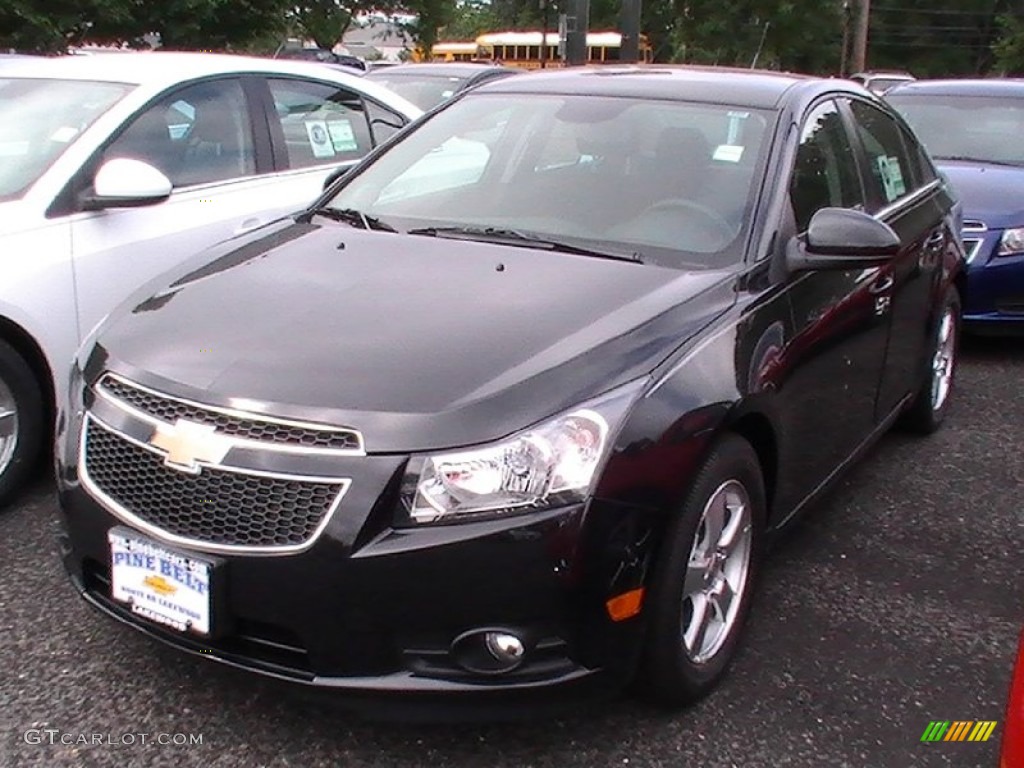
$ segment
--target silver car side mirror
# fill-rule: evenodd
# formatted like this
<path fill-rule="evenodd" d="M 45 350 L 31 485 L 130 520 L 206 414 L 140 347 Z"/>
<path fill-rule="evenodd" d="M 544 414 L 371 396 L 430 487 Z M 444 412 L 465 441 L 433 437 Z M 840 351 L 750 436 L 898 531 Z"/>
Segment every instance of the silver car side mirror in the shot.
<path fill-rule="evenodd" d="M 83 207 L 88 210 L 95 210 L 112 207 L 133 207 L 151 205 L 167 200 L 172 191 L 172 184 L 165 174 L 153 166 L 140 160 L 125 158 L 115 158 L 104 162 L 95 175 L 92 194 L 86 196 L 83 200 Z"/>

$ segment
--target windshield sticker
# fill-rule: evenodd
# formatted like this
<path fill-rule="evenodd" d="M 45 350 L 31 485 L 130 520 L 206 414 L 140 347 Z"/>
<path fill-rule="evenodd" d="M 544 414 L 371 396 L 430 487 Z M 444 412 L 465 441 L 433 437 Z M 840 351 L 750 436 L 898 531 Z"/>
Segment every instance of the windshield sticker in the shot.
<path fill-rule="evenodd" d="M 329 137 L 325 121 L 321 120 L 309 120 L 305 122 L 305 126 L 309 140 L 315 158 L 334 157 L 335 151 Z"/>
<path fill-rule="evenodd" d="M 713 160 L 733 163 L 737 163 L 741 160 L 745 147 L 738 145 L 723 144 L 718 146 L 714 151 L 713 156 Z"/>
<path fill-rule="evenodd" d="M 64 126 L 57 129 L 51 134 L 50 139 L 52 141 L 60 143 L 68 143 L 77 135 L 78 131 L 76 128 L 68 126 Z"/>
<path fill-rule="evenodd" d="M 340 152 L 350 152 L 358 150 L 358 143 L 355 137 L 350 121 L 346 119 L 344 120 L 330 120 L 327 124 L 331 142 L 335 151 Z"/>
<path fill-rule="evenodd" d="M 884 155 L 876 158 L 876 164 L 883 187 L 887 202 L 892 202 L 905 194 L 906 188 L 898 158 Z"/>

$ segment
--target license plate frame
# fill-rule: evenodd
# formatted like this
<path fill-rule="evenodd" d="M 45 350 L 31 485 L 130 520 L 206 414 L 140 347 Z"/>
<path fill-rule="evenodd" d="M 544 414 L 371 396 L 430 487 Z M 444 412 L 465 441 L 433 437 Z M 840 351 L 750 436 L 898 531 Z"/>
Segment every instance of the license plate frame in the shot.
<path fill-rule="evenodd" d="M 219 559 L 180 550 L 166 545 L 129 528 L 119 526 L 108 530 L 107 538 L 110 572 L 110 596 L 113 601 L 150 622 L 182 635 L 210 638 L 217 632 L 216 609 L 219 601 L 215 598 L 221 581 L 222 563 Z"/>

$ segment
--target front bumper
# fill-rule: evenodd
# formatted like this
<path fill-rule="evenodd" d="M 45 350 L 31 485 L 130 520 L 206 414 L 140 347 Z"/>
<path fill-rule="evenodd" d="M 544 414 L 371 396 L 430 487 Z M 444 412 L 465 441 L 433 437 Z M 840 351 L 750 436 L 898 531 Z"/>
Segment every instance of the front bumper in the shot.
<path fill-rule="evenodd" d="M 1024 254 L 1005 256 L 996 256 L 1003 230 L 995 229 L 982 232 L 965 232 L 963 236 L 968 250 L 967 288 L 963 312 L 963 320 L 966 328 L 979 333 L 1024 333 Z"/>
<path fill-rule="evenodd" d="M 111 597 L 108 530 L 125 524 L 65 474 L 61 487 L 64 563 L 76 588 L 92 606 L 154 638 L 201 657 L 336 694 L 336 698 L 377 717 L 516 717 L 561 709 L 575 702 L 612 695 L 628 681 L 636 665 L 642 632 L 640 617 L 615 624 L 603 608 L 610 592 L 627 586 L 609 577 L 617 556 L 584 540 L 582 523 L 620 520 L 629 510 L 599 502 L 502 520 L 410 530 L 385 528 L 370 535 L 340 510 L 312 547 L 301 553 L 274 556 L 219 554 L 214 627 L 211 637 L 181 633 L 141 618 Z M 497 628 L 523 636 L 528 650 L 522 664 L 510 672 L 489 675 L 465 670 L 452 652 L 452 640 L 469 631 Z"/>

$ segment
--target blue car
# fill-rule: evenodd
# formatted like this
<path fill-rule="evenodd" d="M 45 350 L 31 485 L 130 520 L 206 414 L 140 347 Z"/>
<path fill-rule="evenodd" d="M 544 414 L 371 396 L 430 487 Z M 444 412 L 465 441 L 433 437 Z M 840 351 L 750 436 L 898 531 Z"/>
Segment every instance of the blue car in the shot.
<path fill-rule="evenodd" d="M 963 299 L 964 328 L 975 332 L 1024 333 L 1024 79 L 919 81 L 894 88 L 884 98 L 901 112 L 927 147 L 933 159 L 955 188 L 963 204 L 963 238 L 968 257 L 967 291 Z"/>

